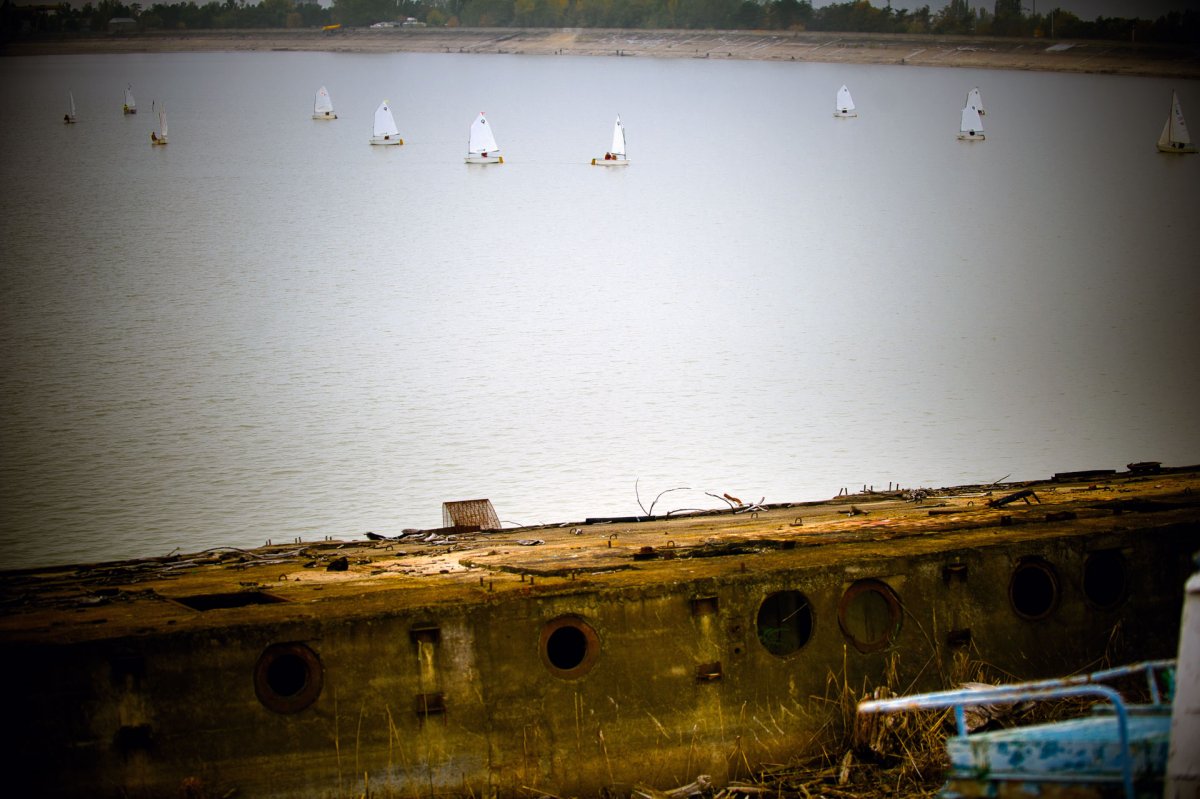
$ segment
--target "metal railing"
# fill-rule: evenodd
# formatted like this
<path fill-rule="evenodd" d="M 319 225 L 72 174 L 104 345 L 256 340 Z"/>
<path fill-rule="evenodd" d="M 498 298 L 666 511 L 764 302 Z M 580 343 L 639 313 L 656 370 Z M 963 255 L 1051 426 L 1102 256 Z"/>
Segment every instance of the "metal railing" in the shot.
<path fill-rule="evenodd" d="M 1162 670 L 1173 669 L 1177 663 L 1173 658 L 1132 664 L 1083 675 L 1022 683 L 983 689 L 962 689 L 859 702 L 859 713 L 878 713 L 953 708 L 958 736 L 968 737 L 964 708 L 982 705 L 1002 704 L 1090 695 L 1103 697 L 1111 701 L 1115 713 L 1121 757 L 1122 780 L 1127 799 L 1135 799 L 1132 757 L 1129 744 L 1128 709 L 1120 693 L 1111 687 L 1097 683 L 1144 672 L 1153 705 L 1163 704 L 1156 673 Z"/>

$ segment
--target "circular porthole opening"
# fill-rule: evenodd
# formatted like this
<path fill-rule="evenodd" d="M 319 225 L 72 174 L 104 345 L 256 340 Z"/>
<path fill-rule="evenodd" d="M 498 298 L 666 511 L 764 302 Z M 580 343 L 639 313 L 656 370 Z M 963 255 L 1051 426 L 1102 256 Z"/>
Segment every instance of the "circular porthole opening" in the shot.
<path fill-rule="evenodd" d="M 551 673 L 567 679 L 579 677 L 587 673 L 598 659 L 600 648 L 599 638 L 594 629 L 582 619 L 576 616 L 564 616 L 553 620 L 544 626 L 541 636 L 540 647 L 543 658 Z"/>
<path fill-rule="evenodd" d="M 1051 565 L 1039 559 L 1029 559 L 1020 562 L 1014 570 L 1009 583 L 1009 598 L 1014 611 L 1023 618 L 1031 620 L 1038 620 L 1046 618 L 1056 609 L 1059 599 L 1059 583 L 1056 573 Z"/>
<path fill-rule="evenodd" d="M 268 646 L 260 656 L 255 666 L 254 681 L 256 694 L 260 702 L 270 710 L 280 713 L 294 713 L 309 707 L 320 695 L 323 685 L 323 668 L 317 654 L 304 643 L 284 643 Z"/>
<path fill-rule="evenodd" d="M 839 626 L 847 639 L 858 651 L 866 653 L 882 650 L 889 646 L 899 632 L 902 618 L 902 609 L 898 596 L 885 582 L 869 579 L 857 581 L 846 590 L 839 604 L 838 613 Z"/>
<path fill-rule="evenodd" d="M 799 591 L 789 590 L 774 593 L 766 597 L 760 606 L 757 618 L 757 632 L 759 640 L 768 651 L 777 656 L 787 656 L 797 651 L 805 645 L 812 636 L 814 620 L 811 607 L 805 595 Z"/>
<path fill-rule="evenodd" d="M 1090 604 L 1099 610 L 1110 610 L 1116 608 L 1126 599 L 1128 592 L 1128 567 L 1124 557 L 1118 551 L 1112 550 L 1091 552 L 1084 561 L 1083 588 L 1085 597 Z"/>

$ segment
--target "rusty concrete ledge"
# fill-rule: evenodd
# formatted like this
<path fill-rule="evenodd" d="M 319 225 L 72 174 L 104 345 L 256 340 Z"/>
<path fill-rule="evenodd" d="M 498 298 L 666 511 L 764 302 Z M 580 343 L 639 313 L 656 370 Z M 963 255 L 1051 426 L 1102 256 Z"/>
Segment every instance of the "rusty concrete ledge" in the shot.
<path fill-rule="evenodd" d="M 1088 535 L 1114 524 L 1137 525 L 1136 517 L 1191 519 L 1200 514 L 1200 466 L 1148 475 L 1111 473 L 1105 481 L 1064 482 L 1060 474 L 1049 480 L 946 488 L 918 501 L 905 500 L 902 492 L 870 492 L 836 497 L 824 502 L 782 503 L 754 512 L 722 511 L 636 523 L 548 525 L 436 537 L 432 543 L 416 538 L 376 541 L 333 540 L 270 545 L 248 550 L 225 548 L 161 558 L 0 572 L 0 639 L 87 640 L 171 627 L 194 628 L 228 623 L 221 613 L 197 613 L 185 602 L 190 596 L 227 597 L 206 601 L 236 609 L 238 622 L 285 620 L 300 612 L 320 614 L 321 618 L 371 616 L 398 602 L 430 606 L 499 601 L 512 592 L 522 596 L 568 593 L 600 586 L 654 591 L 667 573 L 675 580 L 701 578 L 749 568 L 829 567 L 850 559 L 923 554 L 951 547 L 1026 541 L 1051 534 Z M 1039 501 L 988 506 L 997 497 L 1027 490 Z"/>
<path fill-rule="evenodd" d="M 591 796 L 639 781 L 669 788 L 706 773 L 718 787 L 746 776 L 748 769 L 802 755 L 840 722 L 830 684 L 868 687 L 895 680 L 907 690 L 941 690 L 976 663 L 1019 679 L 1063 675 L 1095 665 L 1174 656 L 1185 579 L 1200 544 L 1200 470 L 1192 468 L 1148 474 L 1128 472 L 1075 482 L 1059 479 L 898 495 L 862 493 L 834 501 L 628 524 L 584 525 L 405 536 L 399 540 L 310 542 L 143 560 L 0 573 L 0 674 L 10 691 L 10 783 L 20 795 L 179 795 L 186 790 L 247 797 L 378 796 Z"/>

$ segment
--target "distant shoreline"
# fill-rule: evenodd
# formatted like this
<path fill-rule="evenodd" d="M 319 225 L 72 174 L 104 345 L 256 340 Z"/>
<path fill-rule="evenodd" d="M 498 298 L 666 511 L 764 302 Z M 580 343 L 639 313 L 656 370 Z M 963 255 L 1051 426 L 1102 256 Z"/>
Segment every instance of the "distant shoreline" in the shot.
<path fill-rule="evenodd" d="M 694 31 L 686 30 L 402 28 L 384 29 L 353 28 L 326 34 L 318 30 L 279 29 L 171 32 L 43 38 L 14 41 L 0 45 L 0 54 L 11 56 L 172 52 L 314 51 L 368 53 L 403 52 L 678 58 L 872 64 L 1030 70 L 1200 79 L 1200 47 L 1101 41 L 1074 41 L 941 36 L 763 31 Z"/>

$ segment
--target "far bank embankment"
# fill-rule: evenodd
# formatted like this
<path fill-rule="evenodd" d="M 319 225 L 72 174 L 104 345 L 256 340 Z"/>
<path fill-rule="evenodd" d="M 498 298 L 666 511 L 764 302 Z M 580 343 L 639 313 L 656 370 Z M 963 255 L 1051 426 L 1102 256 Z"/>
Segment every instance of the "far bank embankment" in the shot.
<path fill-rule="evenodd" d="M 849 34 L 807 32 L 557 29 L 396 28 L 392 29 L 346 29 L 327 34 L 318 30 L 243 30 L 188 32 L 150 32 L 127 35 L 97 35 L 12 41 L 0 45 L 0 53 L 11 55 L 201 51 L 258 51 L 409 52 L 764 60 L 1059 71 L 1200 79 L 1200 45 L 1176 46 L 1094 41 L 1062 41 L 914 35 Z"/>

